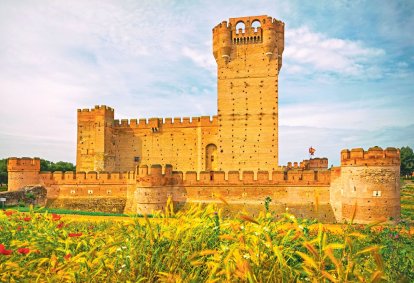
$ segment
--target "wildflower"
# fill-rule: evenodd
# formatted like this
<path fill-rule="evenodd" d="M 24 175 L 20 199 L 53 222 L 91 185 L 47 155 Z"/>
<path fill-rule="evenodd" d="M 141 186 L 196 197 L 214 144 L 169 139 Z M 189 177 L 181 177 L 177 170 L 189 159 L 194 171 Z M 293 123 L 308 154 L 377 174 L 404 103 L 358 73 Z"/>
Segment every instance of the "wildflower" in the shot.
<path fill-rule="evenodd" d="M 22 226 L 18 226 L 17 229 L 17 231 L 21 231 L 23 229 Z"/>
<path fill-rule="evenodd" d="M 61 219 L 61 216 L 57 214 L 52 214 L 52 219 L 53 221 L 57 221 Z"/>
<path fill-rule="evenodd" d="M 250 259 L 250 254 L 247 254 L 247 253 L 243 255 L 243 258 L 248 259 Z"/>
<path fill-rule="evenodd" d="M 5 255 L 10 255 L 12 252 L 12 250 L 6 250 L 4 245 L 2 244 L 0 244 L 0 254 Z"/>
<path fill-rule="evenodd" d="M 78 237 L 82 236 L 82 233 L 80 232 L 78 233 L 69 233 L 68 236 L 71 237 Z"/>
<path fill-rule="evenodd" d="M 27 254 L 31 251 L 30 250 L 29 248 L 20 248 L 16 251 L 18 251 L 18 253 L 26 255 Z"/>
<path fill-rule="evenodd" d="M 31 217 L 24 217 L 23 219 L 24 221 L 29 222 L 31 219 Z"/>
<path fill-rule="evenodd" d="M 68 254 L 64 256 L 65 261 L 66 260 L 69 260 L 72 256 L 69 252 Z"/>
<path fill-rule="evenodd" d="M 61 221 L 57 226 L 58 229 L 61 229 L 64 225 L 63 221 L 62 223 Z"/>
<path fill-rule="evenodd" d="M 269 232 L 270 230 L 268 227 L 264 227 L 263 229 L 265 232 Z"/>
<path fill-rule="evenodd" d="M 9 210 L 8 211 L 4 211 L 4 214 L 9 217 L 13 214 L 13 211 Z"/>

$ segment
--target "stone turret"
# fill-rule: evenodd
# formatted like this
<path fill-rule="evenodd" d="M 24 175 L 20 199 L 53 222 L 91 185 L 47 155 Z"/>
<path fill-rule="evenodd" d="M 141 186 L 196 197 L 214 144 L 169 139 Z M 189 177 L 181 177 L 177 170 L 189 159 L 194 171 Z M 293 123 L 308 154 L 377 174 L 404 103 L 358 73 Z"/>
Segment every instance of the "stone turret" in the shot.
<path fill-rule="evenodd" d="M 114 148 L 115 140 L 113 137 L 114 111 L 113 109 L 104 105 L 101 106 L 97 105 L 92 109 L 78 109 L 78 121 L 77 154 L 76 169 L 78 172 L 83 171 L 114 171 L 115 167 L 115 152 Z"/>
<path fill-rule="evenodd" d="M 40 173 L 40 158 L 28 158 L 26 157 L 22 158 L 18 158 L 12 157 L 8 159 L 7 167 L 8 173 L 8 191 L 15 191 L 21 188 L 26 186 L 37 185 L 40 183 L 39 173 Z"/>
<path fill-rule="evenodd" d="M 383 221 L 396 222 L 400 220 L 400 185 L 399 181 L 400 171 L 400 153 L 398 149 L 392 148 L 383 149 L 379 147 L 373 147 L 366 151 L 360 148 L 341 151 L 341 166 L 342 194 L 342 218 L 349 221 L 353 218 L 355 223 L 371 223 L 377 221 Z"/>

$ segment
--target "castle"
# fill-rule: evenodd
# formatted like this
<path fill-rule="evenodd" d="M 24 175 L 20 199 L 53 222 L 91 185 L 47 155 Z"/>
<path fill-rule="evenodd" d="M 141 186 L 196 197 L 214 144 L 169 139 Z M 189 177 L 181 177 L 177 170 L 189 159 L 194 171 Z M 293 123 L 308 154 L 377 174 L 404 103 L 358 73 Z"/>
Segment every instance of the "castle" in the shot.
<path fill-rule="evenodd" d="M 76 209 L 147 213 L 164 208 L 169 196 L 179 207 L 189 203 L 220 202 L 219 198 L 224 198 L 228 203 L 227 209 L 234 210 L 246 209 L 254 213 L 263 208 L 266 197 L 272 198 L 270 208 L 280 214 L 287 209 L 298 216 L 316 218 L 325 222 L 334 222 L 354 219 L 354 222 L 365 223 L 379 220 L 398 221 L 400 217 L 399 152 L 396 148 L 382 149 L 374 146 L 367 151 L 362 149 L 342 150 L 341 155 L 341 166 L 328 169 L 327 158 L 318 158 L 278 166 L 278 75 L 282 65 L 282 55 L 284 48 L 284 23 L 267 16 L 250 17 L 230 18 L 229 22 L 224 21 L 213 28 L 213 52 L 218 68 L 218 112 L 216 116 L 119 120 L 114 120 L 114 110 L 106 106 L 97 106 L 93 109 L 78 109 L 77 172 L 40 172 L 40 159 L 20 158 L 10 158 L 8 162 L 9 180 L 9 190 L 16 190 L 28 184 L 41 184 L 48 189 L 48 205 Z"/>

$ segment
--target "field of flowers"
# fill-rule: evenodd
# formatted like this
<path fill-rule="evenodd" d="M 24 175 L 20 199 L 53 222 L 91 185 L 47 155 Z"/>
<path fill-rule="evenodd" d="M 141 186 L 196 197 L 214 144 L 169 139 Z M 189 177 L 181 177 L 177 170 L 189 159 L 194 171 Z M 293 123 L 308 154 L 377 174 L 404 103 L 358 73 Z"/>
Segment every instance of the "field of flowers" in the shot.
<path fill-rule="evenodd" d="M 390 281 L 412 282 L 414 278 L 414 254 L 413 235 L 404 227 L 346 225 L 334 231 L 323 225 L 297 219 L 289 213 L 276 220 L 270 212 L 263 212 L 256 220 L 244 214 L 231 218 L 223 218 L 220 211 L 213 206 L 204 207 L 194 206 L 185 212 L 173 213 L 171 204 L 166 211 L 155 218 L 131 218 L 126 221 L 79 221 L 69 217 L 53 214 L 6 210 L 0 213 L 0 282 L 203 282 L 245 282 L 277 282 L 283 281 L 341 282 L 350 281 L 373 282 Z"/>

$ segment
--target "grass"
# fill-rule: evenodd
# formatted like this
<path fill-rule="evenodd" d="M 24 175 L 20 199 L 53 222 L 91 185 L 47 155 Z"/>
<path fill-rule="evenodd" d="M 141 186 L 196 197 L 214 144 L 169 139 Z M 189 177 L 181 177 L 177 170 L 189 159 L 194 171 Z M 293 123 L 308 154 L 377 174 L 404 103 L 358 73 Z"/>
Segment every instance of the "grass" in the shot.
<path fill-rule="evenodd" d="M 126 214 L 116 213 L 101 212 L 83 211 L 73 210 L 58 208 L 54 208 L 36 207 L 32 208 L 25 206 L 12 206 L 6 208 L 11 209 L 21 212 L 30 212 L 32 209 L 34 213 L 43 213 L 66 214 L 77 215 L 98 216 L 111 216 L 124 217 L 128 217 L 130 216 Z M 142 217 L 142 215 L 138 215 L 135 217 Z"/>
<path fill-rule="evenodd" d="M 401 189 L 401 216 L 403 220 L 411 225 L 414 225 L 414 185 L 413 181 L 405 181 L 402 186 Z"/>
<path fill-rule="evenodd" d="M 293 215 L 287 214 L 277 219 L 270 213 L 263 212 L 255 219 L 245 214 L 230 218 L 223 218 L 220 211 L 214 204 L 204 207 L 196 205 L 174 214 L 171 203 L 163 213 L 156 215 L 156 219 L 130 217 L 130 221 L 104 221 L 94 222 L 69 220 L 56 214 L 14 211 L 10 210 L 0 213 L 0 249 L 0 282 L 154 282 L 297 282 L 301 281 L 324 282 L 385 282 L 412 282 L 414 278 L 414 252 L 413 237 L 401 226 L 384 226 L 344 225 L 341 233 L 333 233 L 323 224 L 305 221 L 299 222 Z"/>

